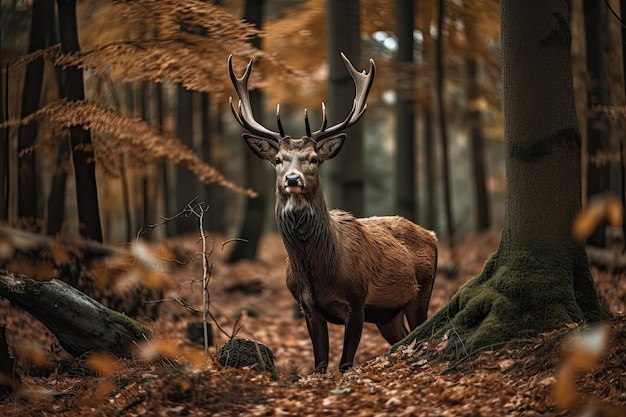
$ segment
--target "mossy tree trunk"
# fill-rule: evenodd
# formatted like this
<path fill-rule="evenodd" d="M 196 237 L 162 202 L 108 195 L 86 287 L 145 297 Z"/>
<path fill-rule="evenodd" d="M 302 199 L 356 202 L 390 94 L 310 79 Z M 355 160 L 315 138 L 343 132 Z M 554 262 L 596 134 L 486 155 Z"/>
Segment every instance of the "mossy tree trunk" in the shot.
<path fill-rule="evenodd" d="M 600 320 L 602 312 L 590 271 L 584 246 L 572 237 L 572 220 L 581 207 L 581 141 L 575 112 L 570 53 L 571 38 L 567 2 L 556 0 L 533 0 L 529 2 L 502 0 L 501 5 L 502 74 L 504 97 L 506 182 L 505 222 L 499 247 L 486 263 L 481 274 L 466 284 L 448 304 L 394 347 L 432 336 L 449 336 L 448 353 L 458 357 L 469 355 L 569 323 Z"/>

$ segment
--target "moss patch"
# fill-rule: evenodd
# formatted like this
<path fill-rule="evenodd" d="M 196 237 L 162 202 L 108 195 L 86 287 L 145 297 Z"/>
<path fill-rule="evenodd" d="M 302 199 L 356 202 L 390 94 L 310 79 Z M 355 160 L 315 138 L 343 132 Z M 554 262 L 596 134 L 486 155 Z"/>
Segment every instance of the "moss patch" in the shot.
<path fill-rule="evenodd" d="M 392 348 L 394 350 L 401 345 L 433 336 L 437 339 L 446 336 L 449 340 L 445 354 L 458 358 L 474 355 L 482 350 L 501 347 L 509 343 L 553 329 L 568 323 L 600 320 L 602 316 L 600 305 L 590 272 L 584 246 L 576 242 L 544 239 L 512 244 L 503 239 L 498 249 L 485 264 L 482 273 L 464 285 L 446 306 Z"/>
<path fill-rule="evenodd" d="M 274 356 L 272 351 L 266 346 L 257 342 L 248 339 L 232 338 L 219 348 L 217 352 L 217 357 L 219 362 L 222 366 L 243 367 L 250 367 L 259 372 L 269 372 L 275 380 L 277 377 L 274 362 Z"/>

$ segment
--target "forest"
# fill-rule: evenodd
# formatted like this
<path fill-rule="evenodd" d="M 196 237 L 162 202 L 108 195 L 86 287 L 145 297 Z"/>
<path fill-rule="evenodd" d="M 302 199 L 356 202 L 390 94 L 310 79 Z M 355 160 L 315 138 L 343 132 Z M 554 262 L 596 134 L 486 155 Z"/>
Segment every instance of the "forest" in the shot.
<path fill-rule="evenodd" d="M 0 416 L 214 415 L 219 416 L 626 416 L 626 134 L 626 40 L 625 1 L 611 0 L 66 0 L 0 0 Z"/>

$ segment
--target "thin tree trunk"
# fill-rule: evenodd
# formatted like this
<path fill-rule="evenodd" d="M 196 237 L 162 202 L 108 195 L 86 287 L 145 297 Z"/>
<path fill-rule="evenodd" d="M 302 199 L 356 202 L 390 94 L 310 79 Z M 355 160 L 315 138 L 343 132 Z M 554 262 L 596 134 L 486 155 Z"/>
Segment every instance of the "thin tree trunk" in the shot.
<path fill-rule="evenodd" d="M 95 163 L 93 159 L 93 152 L 90 148 L 92 144 L 90 131 L 80 126 L 71 126 L 70 131 L 70 140 L 72 147 L 72 157 L 74 166 L 80 234 L 84 237 L 101 242 L 103 240 L 98 201 L 97 186 L 95 175 Z M 61 41 L 61 48 L 63 53 L 70 53 L 79 51 L 79 45 L 76 16 L 76 0 L 57 0 Z M 75 66 L 71 66 L 64 69 L 65 78 L 64 95 L 68 100 L 85 100 L 84 90 L 82 69 Z"/>
<path fill-rule="evenodd" d="M 38 214 L 37 184 L 36 153 L 31 149 L 35 142 L 38 130 L 38 125 L 34 122 L 29 124 L 20 126 L 18 130 L 18 217 L 26 220 L 35 224 Z M 39 57 L 27 64 L 22 97 L 21 117 L 25 117 L 36 111 L 39 106 L 43 81 L 44 65 L 43 57 Z M 29 47 L 29 53 L 44 49 L 51 28 L 49 16 L 54 13 L 54 2 L 50 0 L 41 0 L 33 3 Z"/>
<path fill-rule="evenodd" d="M 451 195 L 451 185 L 449 161 L 450 157 L 450 153 L 448 147 L 448 142 L 447 125 L 445 107 L 445 93 L 444 88 L 445 72 L 443 48 L 443 26 L 445 11 L 445 0 L 438 0 L 438 15 L 437 34 L 436 51 L 437 73 L 437 80 L 438 114 L 442 148 L 442 162 L 446 225 L 448 233 L 448 240 L 451 246 L 454 246 L 455 236 L 455 229 L 452 206 Z"/>
<path fill-rule="evenodd" d="M 223 158 L 219 156 L 219 152 L 215 153 L 215 150 L 223 149 L 220 142 L 222 135 L 221 115 L 219 103 L 212 103 L 212 96 L 208 93 L 202 93 L 201 97 L 202 119 L 202 139 L 204 160 L 216 168 L 219 172 L 223 172 Z M 205 200 L 209 206 L 209 212 L 206 227 L 210 230 L 217 233 L 222 233 L 226 232 L 225 215 L 224 215 L 226 208 L 223 188 L 214 184 L 204 185 L 204 190 Z M 209 0 L 215 5 L 221 5 L 221 0 Z M 212 106 L 215 106 L 217 111 L 212 112 Z M 254 188 L 258 192 L 264 188 Z"/>
<path fill-rule="evenodd" d="M 120 174 L 119 178 L 122 192 L 121 191 L 123 213 L 125 226 L 125 237 L 126 241 L 131 241 L 136 226 L 133 220 L 133 206 L 131 194 L 131 184 L 133 180 L 127 169 L 128 161 L 130 157 L 127 152 L 123 151 L 119 153 L 118 161 L 119 159 Z M 122 89 L 125 103 L 127 116 L 133 118 L 138 117 L 136 94 L 136 84 L 125 84 Z M 112 84 L 111 89 L 115 88 Z M 118 107 L 121 108 L 120 102 Z"/>
<path fill-rule="evenodd" d="M 158 164 L 158 175 L 163 195 L 162 216 L 170 216 L 174 214 L 172 201 L 174 192 L 170 186 L 171 178 L 170 166 L 168 161 L 165 159 Z M 165 120 L 163 94 L 163 84 L 157 84 L 155 97 L 157 110 L 157 120 L 159 132 L 163 134 L 164 120 Z M 166 237 L 175 235 L 175 227 L 174 222 L 169 222 L 165 223 L 164 234 Z"/>
<path fill-rule="evenodd" d="M 193 98 L 194 92 L 186 89 L 182 85 L 178 85 L 178 100 L 177 113 L 176 132 L 181 141 L 191 149 L 195 149 L 193 138 L 193 118 L 194 114 L 193 103 Z M 175 191 L 176 199 L 176 206 L 175 211 L 179 212 L 199 197 L 199 183 L 194 174 L 185 167 L 181 165 L 175 166 L 176 178 L 176 187 Z M 182 234 L 197 231 L 197 227 L 195 221 L 182 215 L 173 221 L 176 234 Z M 166 216 L 171 216 L 176 213 L 170 213 Z"/>
<path fill-rule="evenodd" d="M 596 156 L 601 155 L 608 149 L 608 126 L 605 120 L 599 118 L 598 114 L 592 110 L 595 105 L 607 104 L 607 93 L 602 75 L 606 64 L 603 60 L 603 48 L 605 44 L 603 37 L 605 29 L 602 25 L 602 9 L 605 3 L 592 0 L 585 0 L 583 5 L 584 11 L 586 54 L 586 60 L 588 75 L 587 95 L 588 99 L 587 142 L 587 158 L 589 162 L 587 168 L 587 202 L 594 196 L 604 193 L 608 190 L 608 170 L 606 164 L 596 163 L 592 161 Z M 604 220 L 588 239 L 587 243 L 599 247 L 606 247 L 606 224 Z"/>
<path fill-rule="evenodd" d="M 252 259 L 256 258 L 259 241 L 262 233 L 267 204 L 267 194 L 266 190 L 267 184 L 263 161 L 254 156 L 251 152 L 245 152 L 245 166 L 248 185 L 258 193 L 257 198 L 247 198 L 246 203 L 245 217 L 238 237 L 246 240 L 237 240 L 229 256 L 229 263 L 242 259 Z M 255 25 L 258 30 L 262 29 L 264 0 L 247 0 L 244 15 L 244 20 Z M 257 89 L 250 92 L 251 107 L 255 109 L 256 120 L 263 120 L 262 92 Z M 261 49 L 261 38 L 255 38 L 251 42 L 254 47 Z"/>
<path fill-rule="evenodd" d="M 9 217 L 9 193 L 10 189 L 9 158 L 9 128 L 2 128 L 0 131 L 0 221 L 7 221 Z M 3 85 L 5 101 L 1 99 L 2 95 L 0 93 L 0 122 L 5 122 L 8 118 L 8 97 L 9 95 L 8 86 L 9 72 L 7 63 L 6 70 L 0 81 Z"/>
<path fill-rule="evenodd" d="M 52 236 L 59 234 L 61 232 L 65 219 L 65 207 L 67 178 L 70 171 L 71 148 L 69 135 L 64 134 L 58 146 L 56 167 L 52 176 L 50 192 L 48 199 L 46 229 L 46 234 Z M 59 43 L 59 35 L 55 23 L 57 18 L 56 13 L 52 13 L 49 17 L 51 21 L 50 35 L 48 38 L 48 47 Z M 59 96 L 63 94 L 64 86 L 63 72 L 61 67 L 55 66 L 54 70 Z"/>
<path fill-rule="evenodd" d="M 488 196 L 486 186 L 485 167 L 483 149 L 483 138 L 481 128 L 482 119 L 480 110 L 478 110 L 476 103 L 479 98 L 479 93 L 477 71 L 478 64 L 474 58 L 470 58 L 466 60 L 466 68 L 468 80 L 468 96 L 469 108 L 468 121 L 470 129 L 470 139 L 472 150 L 472 164 L 473 178 L 475 187 L 476 209 L 476 226 L 478 231 L 486 231 L 490 226 L 490 216 Z M 469 18 L 466 22 L 466 31 L 468 43 L 471 45 L 475 40 L 475 34 L 472 21 Z"/>
<path fill-rule="evenodd" d="M 341 1 L 327 0 L 327 53 L 329 78 L 328 83 L 328 121 L 330 125 L 338 123 L 345 119 L 352 106 L 354 98 L 354 84 L 339 53 L 343 52 L 358 69 L 361 62 L 359 7 L 359 0 L 347 0 Z M 362 122 L 345 131 L 349 137 L 345 142 L 342 152 L 332 161 L 328 162 L 327 173 L 329 181 L 326 194 L 328 202 L 331 207 L 338 207 L 352 213 L 356 216 L 364 216 L 364 182 Z M 338 188 L 332 184 L 339 184 Z"/>
<path fill-rule="evenodd" d="M 65 199 L 68 170 L 70 169 L 70 156 L 71 152 L 69 138 L 64 136 L 58 146 L 56 166 L 52 178 L 50 193 L 48 200 L 48 209 L 46 234 L 52 236 L 59 234 L 62 229 L 65 217 Z"/>
<path fill-rule="evenodd" d="M 424 140 L 426 176 L 425 184 L 426 194 L 426 212 L 425 221 L 426 228 L 433 230 L 437 230 L 437 199 L 435 190 L 435 186 L 437 182 L 437 173 L 436 166 L 437 156 L 433 125 L 433 114 L 430 106 L 426 106 L 423 111 L 424 129 Z"/>
<path fill-rule="evenodd" d="M 620 142 L 620 150 L 621 178 L 622 188 L 620 191 L 623 209 L 622 228 L 622 235 L 625 242 L 626 240 L 626 139 L 622 138 Z M 621 31 L 622 49 L 622 73 L 626 78 L 626 24 L 624 24 L 624 19 L 622 19 Z M 620 11 L 622 16 L 626 16 L 626 0 L 620 0 Z M 623 83 L 625 95 L 626 95 L 626 81 Z M 626 245 L 623 245 L 623 251 L 626 251 Z"/>
<path fill-rule="evenodd" d="M 205 161 L 218 169 L 222 173 L 221 162 L 214 155 L 214 149 L 219 149 L 218 141 L 220 136 L 215 134 L 212 124 L 211 101 L 211 95 L 208 93 L 201 93 L 201 115 L 202 135 L 203 155 Z M 204 200 L 209 206 L 209 212 L 206 227 L 213 232 L 222 233 L 225 231 L 223 214 L 225 209 L 222 199 L 221 187 L 217 187 L 213 184 L 204 186 Z"/>
<path fill-rule="evenodd" d="M 416 188 L 415 151 L 415 130 L 414 67 L 413 58 L 414 4 L 413 0 L 396 0 L 396 21 L 399 46 L 397 57 L 396 86 L 397 101 L 396 106 L 396 191 L 397 211 L 399 215 L 412 220 L 416 219 L 416 200 L 417 192 Z"/>
<path fill-rule="evenodd" d="M 137 222 L 140 227 L 151 223 L 150 219 L 151 219 L 150 209 L 154 203 L 150 197 L 150 173 L 151 171 L 148 166 L 144 166 L 141 175 L 142 205 L 138 218 L 141 219 Z M 151 116 L 149 113 L 149 108 L 150 98 L 148 81 L 143 81 L 140 85 L 140 94 L 139 101 L 141 108 L 141 119 L 150 122 Z M 135 229 L 132 233 L 136 233 Z"/>

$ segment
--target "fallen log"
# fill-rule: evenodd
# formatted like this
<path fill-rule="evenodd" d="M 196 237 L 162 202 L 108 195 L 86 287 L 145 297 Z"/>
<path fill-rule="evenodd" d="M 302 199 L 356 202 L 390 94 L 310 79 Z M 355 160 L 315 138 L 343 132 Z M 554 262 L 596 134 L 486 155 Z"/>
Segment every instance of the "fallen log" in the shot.
<path fill-rule="evenodd" d="M 0 296 L 31 314 L 48 328 L 57 338 L 61 346 L 70 354 L 76 357 L 92 351 L 108 352 L 119 357 L 131 357 L 137 343 L 150 338 L 150 331 L 138 322 L 123 314 L 108 308 L 60 280 L 54 280 L 42 282 L 33 280 L 23 275 L 13 276 L 0 272 Z"/>
<path fill-rule="evenodd" d="M 141 315 L 154 319 L 158 316 L 159 303 L 144 304 L 144 301 L 162 299 L 164 289 L 168 283 L 161 264 L 168 264 L 172 255 L 166 245 L 160 245 L 153 242 L 149 244 L 140 239 L 123 247 L 109 246 L 75 236 L 50 237 L 0 225 L 0 270 L 4 269 L 15 274 L 22 274 L 37 281 L 62 280 L 108 307 L 132 317 L 136 317 Z"/>

